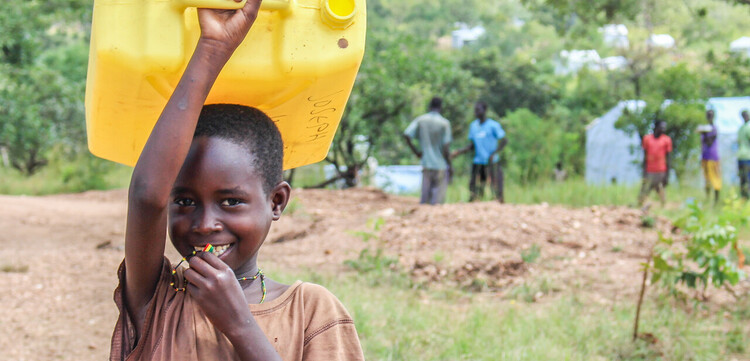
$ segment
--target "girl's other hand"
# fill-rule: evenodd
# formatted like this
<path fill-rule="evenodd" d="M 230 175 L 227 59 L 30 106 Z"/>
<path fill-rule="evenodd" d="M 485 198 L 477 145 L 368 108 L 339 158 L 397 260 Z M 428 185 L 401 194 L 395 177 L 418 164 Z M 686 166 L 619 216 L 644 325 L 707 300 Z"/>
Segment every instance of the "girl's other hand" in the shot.
<path fill-rule="evenodd" d="M 214 42 L 232 52 L 241 44 L 257 17 L 259 9 L 261 4 L 261 0 L 248 0 L 243 8 L 235 10 L 198 9 L 198 14 L 201 31 L 201 40 L 207 40 Z M 236 2 L 241 2 L 241 0 L 233 0 Z"/>
<path fill-rule="evenodd" d="M 212 253 L 202 252 L 189 259 L 190 268 L 185 271 L 184 276 L 189 281 L 187 290 L 196 301 L 214 326 L 228 337 L 234 334 L 242 333 L 242 328 L 247 325 L 247 320 L 253 317 L 250 311 L 242 289 L 232 269 Z"/>

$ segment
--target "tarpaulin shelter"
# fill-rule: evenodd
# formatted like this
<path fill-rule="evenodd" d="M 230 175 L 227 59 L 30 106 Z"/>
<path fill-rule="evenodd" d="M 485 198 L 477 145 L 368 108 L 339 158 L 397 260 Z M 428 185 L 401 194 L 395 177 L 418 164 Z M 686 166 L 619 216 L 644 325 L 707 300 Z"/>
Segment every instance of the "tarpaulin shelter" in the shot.
<path fill-rule="evenodd" d="M 629 100 L 631 101 L 623 101 L 602 116 L 596 119 L 587 126 L 586 135 L 586 165 L 585 178 L 587 183 L 596 184 L 612 183 L 627 184 L 632 184 L 640 181 L 642 173 L 640 163 L 642 159 L 642 150 L 640 146 L 640 140 L 637 134 L 630 135 L 625 131 L 615 128 L 615 124 L 622 115 L 626 109 L 631 112 L 638 112 L 647 106 L 644 101 Z"/>

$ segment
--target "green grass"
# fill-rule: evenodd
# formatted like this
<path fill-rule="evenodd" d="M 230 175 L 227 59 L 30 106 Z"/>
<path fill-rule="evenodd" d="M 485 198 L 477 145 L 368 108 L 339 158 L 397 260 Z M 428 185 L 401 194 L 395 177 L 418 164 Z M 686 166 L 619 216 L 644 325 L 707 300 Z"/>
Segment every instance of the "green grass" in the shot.
<path fill-rule="evenodd" d="M 0 167 L 0 194 L 21 195 L 42 195 L 78 192 L 89 190 L 99 190 L 123 188 L 129 184 L 132 168 L 96 158 L 90 155 L 86 154 L 80 156 L 72 162 L 54 161 L 29 178 L 13 168 Z"/>
<path fill-rule="evenodd" d="M 298 188 L 311 187 L 320 184 L 326 180 L 324 168 L 326 164 L 324 163 L 317 163 L 305 166 L 294 169 L 294 175 L 291 184 L 294 188 Z M 291 171 L 286 171 L 284 176 L 288 179 Z"/>
<path fill-rule="evenodd" d="M 371 282 L 386 275 L 324 275 L 311 272 L 305 274 L 280 276 L 280 280 L 289 283 L 297 278 L 322 284 L 339 297 L 353 315 L 368 360 L 727 360 L 731 354 L 746 357 L 750 315 L 746 311 L 705 313 L 672 305 L 657 296 L 646 300 L 643 311 L 641 331 L 653 334 L 658 340 L 655 345 L 642 341 L 632 342 L 632 325 L 635 308 L 635 299 L 608 305 L 591 303 L 578 299 L 572 294 L 539 304 L 463 292 L 414 289 L 399 282 Z"/>
<path fill-rule="evenodd" d="M 505 189 L 505 202 L 516 204 L 538 204 L 544 202 L 549 204 L 582 207 L 599 205 L 636 206 L 640 185 L 588 185 L 583 178 L 575 178 L 560 182 L 542 182 L 535 184 L 520 184 L 513 182 L 506 182 Z M 686 200 L 692 198 L 702 202 L 706 199 L 702 189 L 689 186 L 673 185 L 667 188 L 667 203 L 682 203 Z M 446 197 L 448 203 L 466 202 L 469 198 L 468 177 L 456 177 L 449 186 Z M 488 186 L 485 191 L 484 200 L 493 200 L 494 196 Z M 659 208 L 657 195 L 653 192 L 649 200 Z"/>

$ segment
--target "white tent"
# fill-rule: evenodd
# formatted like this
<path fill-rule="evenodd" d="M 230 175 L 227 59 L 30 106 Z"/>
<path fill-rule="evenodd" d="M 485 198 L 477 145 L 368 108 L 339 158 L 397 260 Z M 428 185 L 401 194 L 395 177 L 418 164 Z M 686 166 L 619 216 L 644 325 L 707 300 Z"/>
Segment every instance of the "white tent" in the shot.
<path fill-rule="evenodd" d="M 740 114 L 742 110 L 746 109 L 750 110 L 750 97 L 729 97 L 727 98 L 712 98 L 708 100 L 706 107 L 715 111 L 715 118 L 714 123 L 717 128 L 718 135 L 719 149 L 723 179 L 733 184 L 739 183 L 739 179 L 737 173 L 737 160 L 736 156 L 737 148 L 737 133 L 743 122 Z"/>
<path fill-rule="evenodd" d="M 730 43 L 730 52 L 743 53 L 750 56 L 750 37 L 745 36 L 740 38 L 739 38 L 734 41 Z"/>
<path fill-rule="evenodd" d="M 451 35 L 452 37 L 452 47 L 456 49 L 460 49 L 465 45 L 472 42 L 476 41 L 480 38 L 486 33 L 486 29 L 481 25 L 470 28 L 467 24 L 463 23 L 457 23 L 459 29 L 452 31 Z"/>
<path fill-rule="evenodd" d="M 564 75 L 579 72 L 583 67 L 587 67 L 592 70 L 601 70 L 601 63 L 602 59 L 596 50 L 564 50 L 560 52 L 555 71 L 558 74 Z"/>
<path fill-rule="evenodd" d="M 632 184 L 640 181 L 642 173 L 640 163 L 643 157 L 638 134 L 629 135 L 625 132 L 614 127 L 615 123 L 623 114 L 626 108 L 631 112 L 636 112 L 647 106 L 644 101 L 629 100 L 631 101 L 622 101 L 603 116 L 594 120 L 587 128 L 586 135 L 586 165 L 585 178 L 587 183 L 597 184 L 610 183 Z"/>
<path fill-rule="evenodd" d="M 610 70 L 617 70 L 626 68 L 628 65 L 628 60 L 623 56 L 612 56 L 610 57 L 606 57 L 601 60 L 601 65 L 603 69 Z"/>
<path fill-rule="evenodd" d="M 607 24 L 598 30 L 603 34 L 603 40 L 605 44 L 611 47 L 618 48 L 622 48 L 627 49 L 629 46 L 629 41 L 628 36 L 629 32 L 626 26 L 622 24 Z"/>
<path fill-rule="evenodd" d="M 667 34 L 652 34 L 647 42 L 653 46 L 662 48 L 667 49 L 673 48 L 676 44 L 675 40 L 671 35 Z"/>

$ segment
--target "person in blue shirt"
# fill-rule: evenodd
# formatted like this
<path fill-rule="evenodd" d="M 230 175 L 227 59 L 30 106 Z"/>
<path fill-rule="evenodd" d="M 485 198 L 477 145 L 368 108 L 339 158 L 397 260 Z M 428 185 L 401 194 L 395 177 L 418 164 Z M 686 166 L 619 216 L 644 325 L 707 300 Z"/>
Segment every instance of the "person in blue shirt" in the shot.
<path fill-rule="evenodd" d="M 488 175 L 491 179 L 492 187 L 499 202 L 504 202 L 503 185 L 503 173 L 499 161 L 499 153 L 507 143 L 506 134 L 502 127 L 497 121 L 487 118 L 487 103 L 480 101 L 475 104 L 475 114 L 476 118 L 470 125 L 468 138 L 471 142 L 468 146 L 453 153 L 452 158 L 474 149 L 474 155 L 469 186 L 471 195 L 470 202 L 482 198 Z"/>

